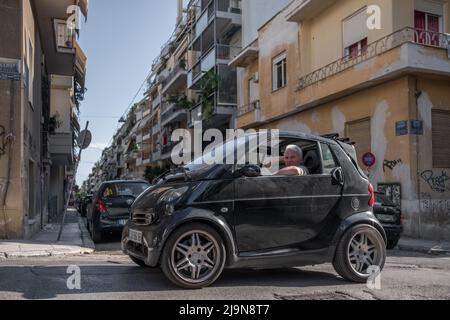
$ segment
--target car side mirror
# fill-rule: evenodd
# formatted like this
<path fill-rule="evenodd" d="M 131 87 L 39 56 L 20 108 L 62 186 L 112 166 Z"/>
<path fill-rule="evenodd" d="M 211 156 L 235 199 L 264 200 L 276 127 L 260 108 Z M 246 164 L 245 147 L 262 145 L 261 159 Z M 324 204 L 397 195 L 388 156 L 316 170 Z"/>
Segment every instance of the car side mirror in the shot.
<path fill-rule="evenodd" d="M 246 166 L 242 168 L 239 172 L 241 176 L 252 178 L 261 176 L 261 169 L 259 166 L 255 165 L 246 165 Z"/>
<path fill-rule="evenodd" d="M 338 185 L 343 186 L 344 184 L 344 175 L 343 170 L 340 166 L 339 168 L 336 168 L 331 172 L 332 182 L 333 185 Z"/>

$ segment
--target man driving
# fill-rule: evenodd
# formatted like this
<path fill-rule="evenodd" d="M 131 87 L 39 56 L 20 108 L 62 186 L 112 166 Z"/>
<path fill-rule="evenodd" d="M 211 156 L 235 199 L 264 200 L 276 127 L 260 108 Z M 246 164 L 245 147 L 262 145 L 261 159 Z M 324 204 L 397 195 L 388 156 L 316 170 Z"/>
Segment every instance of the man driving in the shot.
<path fill-rule="evenodd" d="M 309 174 L 308 169 L 302 165 L 304 160 L 303 157 L 303 151 L 299 146 L 295 145 L 288 145 L 285 151 L 283 160 L 285 167 L 274 174 L 276 176 L 304 176 Z"/>

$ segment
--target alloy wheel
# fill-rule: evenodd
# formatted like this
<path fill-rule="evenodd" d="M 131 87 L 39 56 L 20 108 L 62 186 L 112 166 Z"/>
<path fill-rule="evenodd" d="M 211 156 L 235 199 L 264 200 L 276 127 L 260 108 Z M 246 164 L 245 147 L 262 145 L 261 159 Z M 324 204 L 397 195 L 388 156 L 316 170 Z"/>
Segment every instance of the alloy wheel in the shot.
<path fill-rule="evenodd" d="M 188 283 L 197 284 L 207 281 L 216 274 L 216 270 L 220 268 L 221 254 L 217 241 L 212 235 L 205 231 L 197 230 L 184 233 L 176 240 L 172 249 L 170 261 L 172 268 L 177 276 Z"/>
<path fill-rule="evenodd" d="M 373 266 L 379 266 L 382 262 L 382 250 L 380 242 L 370 233 L 364 231 L 360 231 L 354 235 L 349 243 L 347 251 L 347 257 L 353 270 L 361 276 L 366 276 L 370 274 L 369 268 Z"/>

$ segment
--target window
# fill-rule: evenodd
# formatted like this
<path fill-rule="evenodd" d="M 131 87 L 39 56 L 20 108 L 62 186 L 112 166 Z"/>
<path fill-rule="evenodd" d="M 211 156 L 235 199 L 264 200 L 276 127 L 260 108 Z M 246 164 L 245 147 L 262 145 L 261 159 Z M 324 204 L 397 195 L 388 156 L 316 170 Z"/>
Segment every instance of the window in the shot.
<path fill-rule="evenodd" d="M 56 37 L 57 52 L 73 53 L 73 35 L 69 29 L 68 29 L 66 21 L 62 20 L 55 20 L 54 23 Z"/>
<path fill-rule="evenodd" d="M 355 143 L 356 152 L 357 154 L 358 163 L 362 168 L 366 167 L 362 164 L 362 158 L 365 153 L 372 151 L 371 144 L 371 122 L 370 118 L 359 120 L 352 122 L 346 124 L 346 137 L 350 139 L 351 141 Z"/>
<path fill-rule="evenodd" d="M 279 90 L 287 85 L 287 57 L 286 53 L 284 53 L 273 59 L 273 91 Z"/>
<path fill-rule="evenodd" d="M 322 143 L 321 144 L 322 156 L 323 170 L 323 174 L 331 174 L 331 173 L 334 169 L 338 167 L 335 160 L 332 152 L 329 145 Z"/>
<path fill-rule="evenodd" d="M 367 38 L 366 38 L 362 40 L 357 42 L 357 43 L 351 45 L 350 47 L 346 48 L 345 56 L 351 58 L 355 58 L 367 52 L 368 40 Z"/>
<path fill-rule="evenodd" d="M 433 168 L 450 168 L 450 146 L 447 139 L 450 135 L 450 111 L 432 110 L 432 138 Z"/>
<path fill-rule="evenodd" d="M 415 38 L 416 42 L 423 44 L 432 45 L 436 46 L 439 45 L 439 34 L 442 30 L 441 25 L 441 17 L 436 15 L 431 14 L 419 11 L 415 11 L 415 27 L 419 32 L 415 35 L 416 39 Z"/>
<path fill-rule="evenodd" d="M 367 14 L 367 9 L 368 8 L 364 7 L 347 18 L 343 22 L 343 43 L 344 53 L 345 57 L 353 58 L 365 53 L 367 51 L 368 41 Z"/>

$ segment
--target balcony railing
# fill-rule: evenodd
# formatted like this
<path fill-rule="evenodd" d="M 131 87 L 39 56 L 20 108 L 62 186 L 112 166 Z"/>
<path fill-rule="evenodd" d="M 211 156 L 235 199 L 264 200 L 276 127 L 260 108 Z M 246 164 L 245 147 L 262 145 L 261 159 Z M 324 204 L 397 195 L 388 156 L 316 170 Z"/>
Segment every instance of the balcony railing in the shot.
<path fill-rule="evenodd" d="M 348 69 L 352 67 L 400 46 L 406 43 L 414 43 L 426 46 L 441 48 L 447 49 L 450 45 L 450 41 L 447 34 L 433 32 L 406 27 L 372 43 L 356 57 L 348 55 L 321 68 L 299 79 L 298 91 L 302 89 Z"/>
<path fill-rule="evenodd" d="M 257 100 L 249 104 L 242 106 L 238 108 L 238 117 L 242 116 L 246 114 L 256 110 L 260 110 L 260 100 Z"/>
<path fill-rule="evenodd" d="M 177 65 L 168 75 L 162 82 L 162 87 L 165 89 L 168 84 L 175 78 L 179 75 L 187 72 L 185 68 L 179 65 Z"/>

